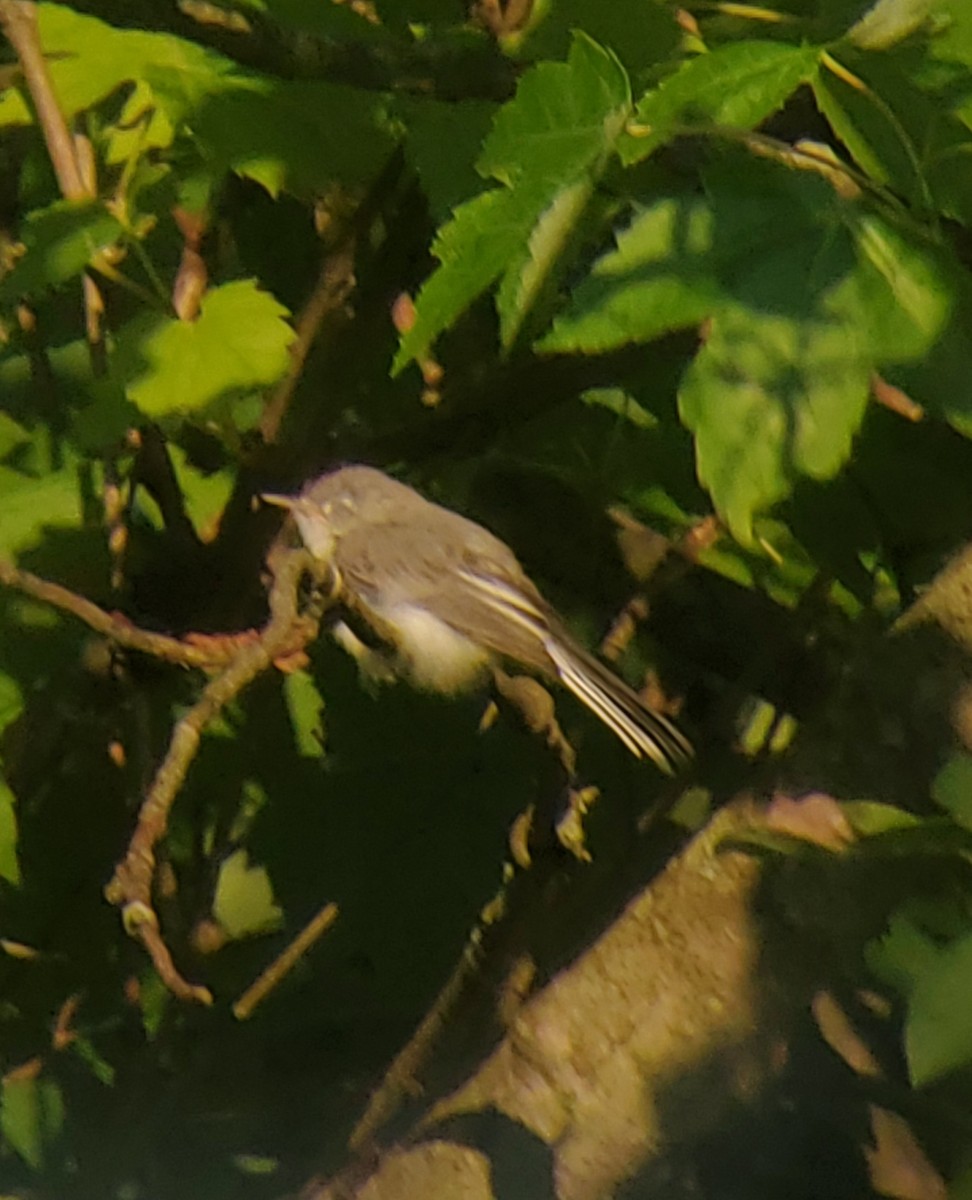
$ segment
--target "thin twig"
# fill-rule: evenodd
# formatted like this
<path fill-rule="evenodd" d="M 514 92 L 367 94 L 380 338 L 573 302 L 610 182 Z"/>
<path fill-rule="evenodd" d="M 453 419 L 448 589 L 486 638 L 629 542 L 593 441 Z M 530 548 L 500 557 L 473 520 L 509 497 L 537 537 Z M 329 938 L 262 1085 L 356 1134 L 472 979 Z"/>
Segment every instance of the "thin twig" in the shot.
<path fill-rule="evenodd" d="M 0 27 L 16 52 L 61 192 L 68 199 L 81 199 L 88 195 L 67 124 L 58 104 L 40 41 L 37 26 L 37 5 L 30 0 L 0 0 Z"/>
<path fill-rule="evenodd" d="M 104 893 L 109 902 L 121 908 L 126 931 L 143 943 L 166 986 L 181 998 L 207 1004 L 211 1002 L 209 990 L 186 982 L 175 966 L 159 930 L 159 922 L 152 905 L 152 887 L 156 862 L 154 848 L 166 832 L 170 810 L 198 749 L 203 730 L 225 705 L 268 668 L 280 654 L 293 647 L 296 633 L 304 646 L 316 636 L 322 603 L 303 613 L 298 609 L 298 585 L 305 572 L 315 571 L 315 562 L 305 550 L 281 550 L 272 566 L 275 576 L 269 599 L 271 615 L 257 642 L 240 648 L 228 666 L 206 686 L 199 700 L 175 725 L 168 750 L 143 803 L 125 856 L 120 862 Z"/>
<path fill-rule="evenodd" d="M 142 629 L 132 625 L 125 617 L 107 612 L 86 598 L 58 584 L 47 581 L 0 559 L 0 584 L 14 589 L 72 615 L 120 647 L 141 652 L 174 664 L 210 670 L 224 665 L 238 654 L 239 646 L 227 640 L 209 639 L 198 645 L 171 636 Z"/>
<path fill-rule="evenodd" d="M 288 371 L 269 397 L 260 422 L 260 433 L 266 445 L 275 442 L 295 392 L 311 349 L 328 316 L 341 310 L 356 286 L 354 267 L 358 245 L 373 223 L 387 195 L 392 192 L 404 166 L 404 159 L 400 149 L 392 153 L 370 186 L 367 194 L 349 219 L 336 245 L 325 254 L 314 288 L 295 323 L 297 337 L 290 347 L 291 361 Z"/>
<path fill-rule="evenodd" d="M 343 306 L 355 285 L 354 266 L 357 237 L 356 229 L 352 229 L 338 247 L 325 256 L 313 291 L 296 322 L 296 337 L 290 348 L 290 363 L 287 373 L 274 390 L 263 412 L 260 424 L 260 431 L 265 443 L 273 443 L 276 439 L 312 346 L 326 318 Z"/>
<path fill-rule="evenodd" d="M 232 1012 L 238 1020 L 248 1019 L 259 1005 L 279 984 L 308 951 L 336 921 L 339 914 L 338 905 L 328 902 L 305 926 L 281 953 L 259 976 L 232 1006 Z"/>
<path fill-rule="evenodd" d="M 478 972 L 481 960 L 481 944 L 484 922 L 482 917 L 469 937 L 453 973 L 439 993 L 410 1040 L 394 1059 L 371 1097 L 364 1113 L 353 1129 L 349 1139 L 349 1148 L 357 1154 L 368 1150 L 378 1131 L 398 1109 L 403 1099 L 419 1090 L 418 1074 L 463 994 L 469 980 Z M 506 884 L 485 912 L 501 912 L 505 906 Z"/>

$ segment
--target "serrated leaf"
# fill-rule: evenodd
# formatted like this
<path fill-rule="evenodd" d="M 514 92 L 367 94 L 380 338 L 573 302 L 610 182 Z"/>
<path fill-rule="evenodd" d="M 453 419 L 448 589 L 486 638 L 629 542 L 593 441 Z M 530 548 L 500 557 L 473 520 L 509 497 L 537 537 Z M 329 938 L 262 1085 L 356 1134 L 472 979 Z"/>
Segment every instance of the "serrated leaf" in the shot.
<path fill-rule="evenodd" d="M 274 900 L 273 890 L 266 869 L 261 866 L 251 868 L 246 850 L 238 849 L 221 864 L 213 905 L 213 916 L 233 940 L 269 932 L 279 927 L 284 914 Z"/>
<path fill-rule="evenodd" d="M 284 694 L 298 752 L 301 756 L 321 759 L 324 755 L 324 735 L 322 719 L 324 703 L 313 677 L 309 672 L 301 670 L 286 674 L 284 682 Z"/>
<path fill-rule="evenodd" d="M 630 109 L 627 77 L 617 58 L 581 34 L 576 34 L 567 63 L 544 63 L 523 76 L 514 99 L 498 112 L 477 169 L 507 185 L 460 205 L 431 248 L 441 265 L 425 283 L 416 301 L 416 321 L 403 338 L 392 371 L 397 374 L 411 359 L 424 356 L 433 340 L 497 279 L 503 278 L 499 303 L 504 346 L 510 345 L 559 261 L 560 253 L 583 214 L 592 184 L 605 165 Z"/>
<path fill-rule="evenodd" d="M 9 303 L 23 296 L 30 296 L 55 287 L 80 275 L 96 252 L 115 242 L 122 232 L 120 224 L 99 200 L 70 201 L 64 200 L 28 214 L 20 231 L 20 237 L 26 249 L 10 273 L 0 281 L 0 302 Z"/>
<path fill-rule="evenodd" d="M 805 319 L 728 305 L 713 318 L 707 341 L 685 374 L 679 392 L 679 409 L 683 422 L 695 434 L 698 475 L 733 533 L 743 544 L 752 545 L 752 517 L 785 497 L 801 474 L 818 480 L 831 478 L 849 457 L 852 439 L 862 420 L 868 395 L 870 366 L 862 356 L 858 332 L 841 320 Z"/>
<path fill-rule="evenodd" d="M 910 997 L 905 1029 L 905 1045 L 912 1085 L 921 1087 L 972 1063 L 972 1021 L 969 1014 L 969 997 L 972 992 L 972 933 L 949 946 L 919 979 Z"/>
<path fill-rule="evenodd" d="M 546 210 L 540 215 L 530 232 L 525 251 L 518 262 L 507 266 L 497 297 L 496 304 L 500 320 L 500 344 L 507 349 L 513 345 L 528 313 L 553 274 L 592 195 L 593 185 L 589 179 L 582 178 L 560 190 Z"/>
<path fill-rule="evenodd" d="M 270 294 L 260 290 L 254 280 L 242 280 L 209 290 L 203 299 L 199 318 L 192 323 L 146 314 L 134 320 L 121 333 L 111 369 L 130 399 L 144 414 L 155 417 L 198 410 L 233 391 L 262 388 L 276 381 L 289 367 L 288 348 L 295 334 L 284 318 L 288 311 Z"/>
<path fill-rule="evenodd" d="M 512 258 L 517 259 L 539 209 L 538 201 L 522 188 L 515 192 L 495 188 L 478 196 L 457 208 L 451 221 L 440 230 L 431 248 L 440 265 L 423 286 L 416 300 L 416 322 L 403 336 L 393 364 L 393 373 L 398 374 L 411 359 L 423 357 L 436 337 L 504 272 Z"/>
<path fill-rule="evenodd" d="M 483 177 L 492 177 L 510 186 L 527 177 L 532 183 L 543 180 L 556 189 L 609 152 L 626 119 L 631 101 L 627 76 L 617 57 L 583 34 L 575 34 L 567 63 L 542 63 L 522 77 L 514 100 L 499 110 L 477 166 Z"/>
<path fill-rule="evenodd" d="M 751 130 L 779 109 L 800 85 L 812 79 L 817 69 L 820 50 L 813 46 L 795 46 L 780 42 L 751 40 L 723 45 L 688 62 L 674 75 L 646 94 L 638 103 L 628 132 L 620 140 L 618 150 L 625 164 L 637 163 L 687 127 L 723 126 L 732 129 Z"/>
<path fill-rule="evenodd" d="M 890 919 L 886 933 L 868 944 L 865 955 L 868 966 L 880 980 L 894 987 L 904 996 L 910 996 L 917 985 L 918 981 L 930 972 L 938 961 L 941 952 L 939 946 L 905 913 L 896 913 Z"/>
<path fill-rule="evenodd" d="M 699 324 L 712 310 L 725 293 L 713 269 L 714 216 L 708 204 L 694 198 L 665 197 L 635 217 L 630 226 L 617 236 L 617 249 L 600 258 L 572 296 L 570 309 L 555 319 L 551 332 L 538 343 L 538 349 L 546 351 L 601 352 L 633 342 L 649 340 L 666 332 Z"/>
<path fill-rule="evenodd" d="M 64 1106 L 61 1091 L 55 1082 L 41 1078 L 16 1078 L 3 1080 L 0 1086 L 0 1130 L 6 1143 L 30 1166 L 37 1171 L 43 1167 L 47 1149 L 59 1135 L 64 1119 Z"/>

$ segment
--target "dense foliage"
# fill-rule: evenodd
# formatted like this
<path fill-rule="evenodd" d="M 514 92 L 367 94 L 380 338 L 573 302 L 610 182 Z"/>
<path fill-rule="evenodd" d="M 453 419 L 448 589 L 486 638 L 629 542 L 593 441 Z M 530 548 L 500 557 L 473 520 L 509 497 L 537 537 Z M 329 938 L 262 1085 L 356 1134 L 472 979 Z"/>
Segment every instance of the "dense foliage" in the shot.
<path fill-rule="evenodd" d="M 701 749 L 683 826 L 743 787 L 829 793 L 854 833 L 847 898 L 820 919 L 842 948 L 845 977 L 886 997 L 899 1099 L 954 1198 L 972 1195 L 972 747 L 956 644 L 892 659 L 889 630 L 972 532 L 972 11 L 963 0 L 778 0 L 762 5 L 606 0 L 462 4 L 455 0 L 241 0 L 212 4 L 1 3 L 6 58 L 0 95 L 0 557 L 148 630 L 226 638 L 265 621 L 263 559 L 279 518 L 253 502 L 262 489 L 286 490 L 337 462 L 369 461 L 504 535 L 584 642 L 594 646 L 636 591 L 649 611 L 620 664 L 633 680 L 653 662 Z M 505 727 L 477 734 L 482 701 L 361 689 L 352 663 L 324 642 L 234 699 L 207 728 L 160 846 L 156 905 L 177 964 L 216 996 L 210 1009 L 175 1000 L 103 895 L 175 722 L 197 699 L 206 675 L 123 651 L 35 593 L 0 590 L 0 1193 L 29 1196 L 273 1196 L 342 1161 L 342 1143 L 377 1076 L 440 988 L 501 875 L 509 823 L 534 797 L 534 752 Z M 595 892 L 628 837 L 615 826 L 655 797 L 660 784 L 568 703 L 562 719 L 602 796 L 587 833 L 593 864 L 567 866 Z M 231 1017 L 232 1001 L 327 900 L 341 905 L 338 923 L 247 1023 Z M 38 86 L 16 37 L 34 15 L 49 84 L 72 140 L 59 148 L 38 115 Z M 787 838 L 765 836 L 760 852 L 780 869 L 831 870 Z M 800 1163 L 774 1177 L 780 1195 L 846 1194 L 796 1186 Z M 679 548 L 659 568 L 649 526 Z M 874 902 L 863 925 L 851 892 L 865 881 Z"/>

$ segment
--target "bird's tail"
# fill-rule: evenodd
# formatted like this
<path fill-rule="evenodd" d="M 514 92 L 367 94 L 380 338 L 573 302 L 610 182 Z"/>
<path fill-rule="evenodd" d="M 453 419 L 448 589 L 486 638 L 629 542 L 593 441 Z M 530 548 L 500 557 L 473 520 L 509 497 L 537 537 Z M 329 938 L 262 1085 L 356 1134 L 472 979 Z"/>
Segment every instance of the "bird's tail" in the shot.
<path fill-rule="evenodd" d="M 691 759 L 694 753 L 691 743 L 671 720 L 647 707 L 634 690 L 595 658 L 579 647 L 553 636 L 546 641 L 546 649 L 563 684 L 613 731 L 636 757 L 648 757 L 665 773 L 672 774 Z"/>

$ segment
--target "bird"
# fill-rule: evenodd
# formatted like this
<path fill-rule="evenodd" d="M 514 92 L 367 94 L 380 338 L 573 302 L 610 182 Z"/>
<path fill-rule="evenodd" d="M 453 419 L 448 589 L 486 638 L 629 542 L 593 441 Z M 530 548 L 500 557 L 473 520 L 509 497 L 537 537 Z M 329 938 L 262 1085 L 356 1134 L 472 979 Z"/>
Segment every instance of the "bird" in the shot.
<path fill-rule="evenodd" d="M 527 575 L 511 548 L 481 525 L 422 496 L 418 491 L 371 466 L 343 465 L 307 483 L 296 496 L 265 492 L 261 498 L 292 513 L 305 548 L 332 571 L 339 602 L 355 622 L 368 626 L 385 648 L 379 659 L 388 672 L 424 690 L 452 695 L 476 686 L 500 663 L 508 660 L 565 686 L 619 738 L 635 757 L 649 759 L 666 774 L 673 774 L 693 757 L 692 743 L 670 718 L 648 706 L 631 687 L 577 642 L 559 615 Z M 371 653 L 348 622 L 341 621 L 335 629 L 339 642 L 362 657 Z"/>

